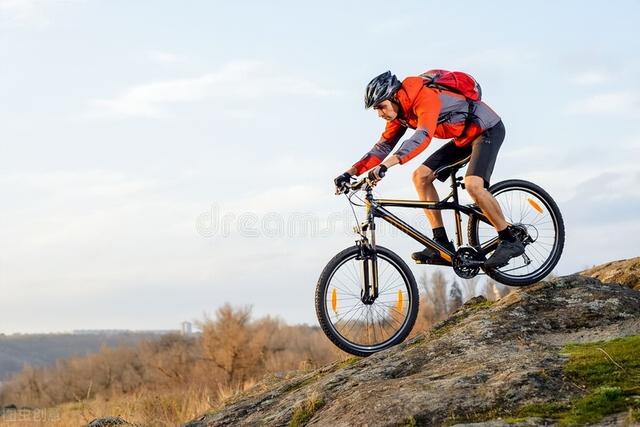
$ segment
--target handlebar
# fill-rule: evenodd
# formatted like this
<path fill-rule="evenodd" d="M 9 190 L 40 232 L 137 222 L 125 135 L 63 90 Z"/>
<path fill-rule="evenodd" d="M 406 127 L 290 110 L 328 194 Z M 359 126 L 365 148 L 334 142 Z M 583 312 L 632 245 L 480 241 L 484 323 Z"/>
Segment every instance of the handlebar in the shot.
<path fill-rule="evenodd" d="M 335 194 L 347 193 L 350 191 L 356 191 L 360 190 L 364 187 L 365 189 L 369 188 L 373 188 L 377 183 L 373 181 L 367 176 L 366 176 L 360 180 L 353 183 L 344 183 L 341 191 L 340 191 Z M 385 176 L 381 173 L 381 177 Z"/>
<path fill-rule="evenodd" d="M 367 174 L 360 180 L 353 183 L 343 183 L 342 188 L 337 191 L 336 190 L 336 194 L 348 193 L 350 191 L 357 191 L 363 188 L 367 189 L 371 189 L 376 185 L 379 180 L 374 180 Z M 380 170 L 378 174 L 380 179 L 386 175 L 386 171 Z"/>
<path fill-rule="evenodd" d="M 371 186 L 372 183 L 370 179 L 366 176 L 359 181 L 357 181 L 352 184 L 347 184 L 347 188 L 350 190 L 355 191 L 360 190 L 363 186 L 367 185 Z"/>

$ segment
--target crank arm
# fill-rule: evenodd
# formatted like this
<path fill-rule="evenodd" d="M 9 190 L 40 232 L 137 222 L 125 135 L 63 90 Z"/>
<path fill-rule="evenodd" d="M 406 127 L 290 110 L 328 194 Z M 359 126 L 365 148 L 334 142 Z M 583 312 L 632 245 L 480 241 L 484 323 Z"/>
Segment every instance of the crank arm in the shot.
<path fill-rule="evenodd" d="M 484 266 L 485 262 L 486 261 L 465 261 L 463 265 L 465 266 L 472 267 L 480 267 Z"/>

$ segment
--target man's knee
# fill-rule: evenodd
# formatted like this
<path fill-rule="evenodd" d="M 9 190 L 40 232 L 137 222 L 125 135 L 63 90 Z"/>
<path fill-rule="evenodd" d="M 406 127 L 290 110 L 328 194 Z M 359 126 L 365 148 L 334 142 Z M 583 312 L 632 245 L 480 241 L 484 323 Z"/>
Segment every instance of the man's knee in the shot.
<path fill-rule="evenodd" d="M 478 195 L 482 194 L 482 192 L 486 191 L 484 185 L 484 178 L 477 176 L 465 176 L 464 180 L 466 189 L 470 196 L 474 199 L 476 199 Z"/>
<path fill-rule="evenodd" d="M 421 165 L 413 172 L 412 177 L 413 182 L 416 187 L 422 187 L 430 184 L 435 180 L 435 176 L 433 175 L 433 171 L 425 165 Z"/>

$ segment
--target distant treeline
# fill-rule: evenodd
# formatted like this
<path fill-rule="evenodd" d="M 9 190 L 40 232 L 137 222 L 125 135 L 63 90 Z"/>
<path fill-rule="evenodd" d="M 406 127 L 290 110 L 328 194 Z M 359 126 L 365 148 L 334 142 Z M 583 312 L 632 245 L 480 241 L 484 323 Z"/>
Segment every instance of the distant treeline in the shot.
<path fill-rule="evenodd" d="M 203 334 L 188 336 L 171 334 L 132 345 L 104 346 L 96 353 L 60 359 L 50 367 L 27 367 L 4 384 L 0 390 L 0 406 L 12 404 L 31 407 L 49 407 L 64 403 L 96 398 L 108 399 L 140 391 L 178 391 L 207 390 L 212 399 L 229 390 L 243 389 L 246 385 L 266 372 L 293 370 L 312 364 L 324 364 L 336 359 L 339 353 L 325 340 L 317 327 L 285 325 L 282 321 L 268 317 L 251 321 L 249 307 L 237 308 L 225 305 L 217 310 L 215 318 L 202 321 Z"/>
<path fill-rule="evenodd" d="M 98 352 L 102 346 L 113 347 L 123 345 L 134 345 L 142 341 L 157 339 L 159 335 L 141 332 L 123 332 L 118 333 L 92 334 L 69 333 L 65 334 L 18 334 L 8 335 L 0 334 L 0 381 L 5 381 L 8 377 L 21 371 L 27 365 L 38 367 L 53 365 L 58 359 Z"/>

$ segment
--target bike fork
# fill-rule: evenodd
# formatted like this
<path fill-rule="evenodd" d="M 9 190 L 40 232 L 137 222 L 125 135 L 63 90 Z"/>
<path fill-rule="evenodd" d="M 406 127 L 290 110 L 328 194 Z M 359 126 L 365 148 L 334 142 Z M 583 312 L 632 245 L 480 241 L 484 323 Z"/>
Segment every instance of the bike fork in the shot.
<path fill-rule="evenodd" d="M 370 223 L 368 229 L 370 236 L 369 244 L 364 243 L 361 248 L 363 253 L 362 272 L 363 277 L 361 293 L 361 299 L 364 304 L 372 304 L 378 298 L 378 275 L 377 254 L 375 248 L 375 223 Z"/>

